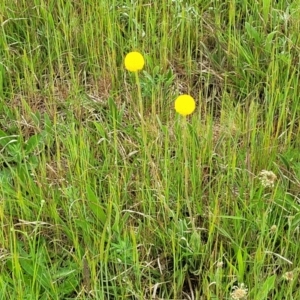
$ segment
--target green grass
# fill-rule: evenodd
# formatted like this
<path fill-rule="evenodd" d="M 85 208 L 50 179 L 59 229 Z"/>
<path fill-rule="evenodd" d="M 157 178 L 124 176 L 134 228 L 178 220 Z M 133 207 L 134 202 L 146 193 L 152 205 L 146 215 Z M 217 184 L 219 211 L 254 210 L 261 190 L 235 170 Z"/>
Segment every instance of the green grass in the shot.
<path fill-rule="evenodd" d="M 210 1 L 206 0 L 176 1 L 118 1 L 4 0 L 0 5 L 0 218 L 2 229 L 0 236 L 0 299 L 204 299 L 230 299 L 235 287 L 243 283 L 248 287 L 248 299 L 300 300 L 300 212 L 299 95 L 300 5 L 283 1 L 264 1 L 260 6 L 254 1 Z M 145 69 L 138 73 L 141 91 L 142 109 L 135 75 L 125 70 L 123 63 L 125 55 L 134 50 L 141 52 L 146 60 Z M 174 99 L 185 92 L 196 98 L 197 108 L 185 124 L 174 110 Z M 262 170 L 272 171 L 277 177 L 274 187 L 263 187 L 259 175 Z"/>

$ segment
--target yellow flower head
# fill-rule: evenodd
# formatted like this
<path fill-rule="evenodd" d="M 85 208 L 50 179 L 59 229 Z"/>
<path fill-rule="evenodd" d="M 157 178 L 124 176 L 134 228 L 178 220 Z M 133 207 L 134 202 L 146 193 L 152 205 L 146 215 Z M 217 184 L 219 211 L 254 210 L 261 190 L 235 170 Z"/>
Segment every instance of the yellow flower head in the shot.
<path fill-rule="evenodd" d="M 175 101 L 175 110 L 180 114 L 184 116 L 188 115 L 194 112 L 195 108 L 195 101 L 191 96 L 187 95 L 180 95 Z"/>
<path fill-rule="evenodd" d="M 136 72 L 143 69 L 145 62 L 143 57 L 141 53 L 137 52 L 131 52 L 126 55 L 124 63 L 125 63 L 125 67 L 128 71 L 135 72 Z"/>

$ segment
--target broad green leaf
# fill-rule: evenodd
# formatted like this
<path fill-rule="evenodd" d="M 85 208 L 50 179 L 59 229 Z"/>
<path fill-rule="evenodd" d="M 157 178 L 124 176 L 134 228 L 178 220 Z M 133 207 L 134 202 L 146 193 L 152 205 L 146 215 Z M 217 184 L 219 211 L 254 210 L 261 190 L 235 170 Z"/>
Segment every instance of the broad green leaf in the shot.
<path fill-rule="evenodd" d="M 90 186 L 87 186 L 87 202 L 88 206 L 99 221 L 104 225 L 106 221 L 106 214 L 101 206 L 99 198 L 97 197 L 93 191 Z"/>
<path fill-rule="evenodd" d="M 264 283 L 263 284 L 261 288 L 255 298 L 255 299 L 259 299 L 264 300 L 262 299 L 267 299 L 268 293 L 273 289 L 274 289 L 275 282 L 276 278 L 276 275 L 274 275 L 269 277 L 268 277 Z"/>
<path fill-rule="evenodd" d="M 31 136 L 26 143 L 26 154 L 30 154 L 38 145 L 41 139 L 41 136 L 38 134 Z"/>
<path fill-rule="evenodd" d="M 20 265 L 21 265 L 23 270 L 29 275 L 32 277 L 31 281 L 35 280 L 42 286 L 47 290 L 51 291 L 52 289 L 52 280 L 50 275 L 41 265 L 37 265 L 37 262 L 32 262 L 34 261 L 28 258 L 19 258 Z"/>
<path fill-rule="evenodd" d="M 237 252 L 237 259 L 238 265 L 239 277 L 240 279 L 244 278 L 245 266 L 244 262 L 244 258 L 242 254 L 241 248 L 239 248 Z"/>

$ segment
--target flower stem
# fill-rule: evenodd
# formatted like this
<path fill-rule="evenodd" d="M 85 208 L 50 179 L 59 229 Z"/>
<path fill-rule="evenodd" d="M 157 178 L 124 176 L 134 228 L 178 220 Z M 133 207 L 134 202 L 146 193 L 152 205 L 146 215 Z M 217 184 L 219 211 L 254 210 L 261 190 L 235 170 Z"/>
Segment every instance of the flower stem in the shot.
<path fill-rule="evenodd" d="M 191 205 L 189 197 L 189 164 L 187 146 L 187 141 L 188 137 L 187 130 L 187 123 L 186 116 L 182 116 L 182 129 L 183 145 L 184 165 L 184 184 L 185 196 L 185 200 L 187 207 L 190 219 L 191 219 L 192 226 L 195 231 L 195 226 L 193 217 L 192 212 Z"/>
<path fill-rule="evenodd" d="M 141 88 L 139 79 L 138 72 L 134 72 L 135 74 L 136 83 L 138 92 L 139 109 L 140 117 L 142 125 L 142 130 L 144 130 L 144 125 L 143 108 L 143 103 L 142 99 Z"/>
<path fill-rule="evenodd" d="M 143 161 L 143 174 L 145 177 L 149 176 L 149 171 L 154 180 L 155 186 L 158 192 L 158 194 L 162 196 L 164 193 L 162 190 L 161 185 L 161 181 L 158 170 L 157 171 L 157 166 L 153 161 L 153 159 L 150 152 L 147 140 L 146 124 L 144 118 L 143 103 L 141 91 L 140 80 L 139 82 L 138 72 L 135 72 L 136 82 L 137 87 L 138 91 L 139 113 L 140 118 L 141 122 L 141 127 L 144 151 L 145 158 Z M 170 215 L 171 213 L 170 209 L 167 203 L 165 202 L 164 197 L 161 197 L 161 200 L 164 207 L 168 212 Z M 148 171 L 148 165 L 150 165 L 150 169 Z"/>
<path fill-rule="evenodd" d="M 139 111 L 139 115 L 141 123 L 141 127 L 143 143 L 144 148 L 146 152 L 149 152 L 145 149 L 148 149 L 147 144 L 147 135 L 146 131 L 144 118 L 143 103 L 141 91 L 140 81 L 139 79 L 138 72 L 134 72 L 135 74 L 136 83 L 138 92 Z M 144 166 L 144 173 L 146 170 L 146 160 L 143 161 L 145 161 Z M 147 156 L 147 153 L 146 154 Z"/>

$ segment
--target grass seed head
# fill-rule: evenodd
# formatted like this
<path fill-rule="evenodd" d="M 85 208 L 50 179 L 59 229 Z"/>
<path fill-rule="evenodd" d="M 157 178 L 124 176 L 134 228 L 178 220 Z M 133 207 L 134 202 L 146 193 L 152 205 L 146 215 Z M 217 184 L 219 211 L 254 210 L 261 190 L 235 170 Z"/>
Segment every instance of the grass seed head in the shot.
<path fill-rule="evenodd" d="M 292 271 L 288 272 L 286 272 L 283 276 L 283 278 L 287 281 L 293 281 L 294 279 L 294 275 Z"/>
<path fill-rule="evenodd" d="M 233 292 L 231 294 L 231 298 L 235 300 L 242 299 L 246 299 L 248 293 L 248 289 L 247 288 L 244 284 L 245 283 L 242 283 L 237 286 L 234 286 L 233 288 Z"/>
<path fill-rule="evenodd" d="M 262 170 L 259 174 L 259 176 L 258 176 L 260 180 L 262 185 L 265 187 L 274 187 L 274 185 L 277 179 L 277 177 L 272 171 Z"/>

